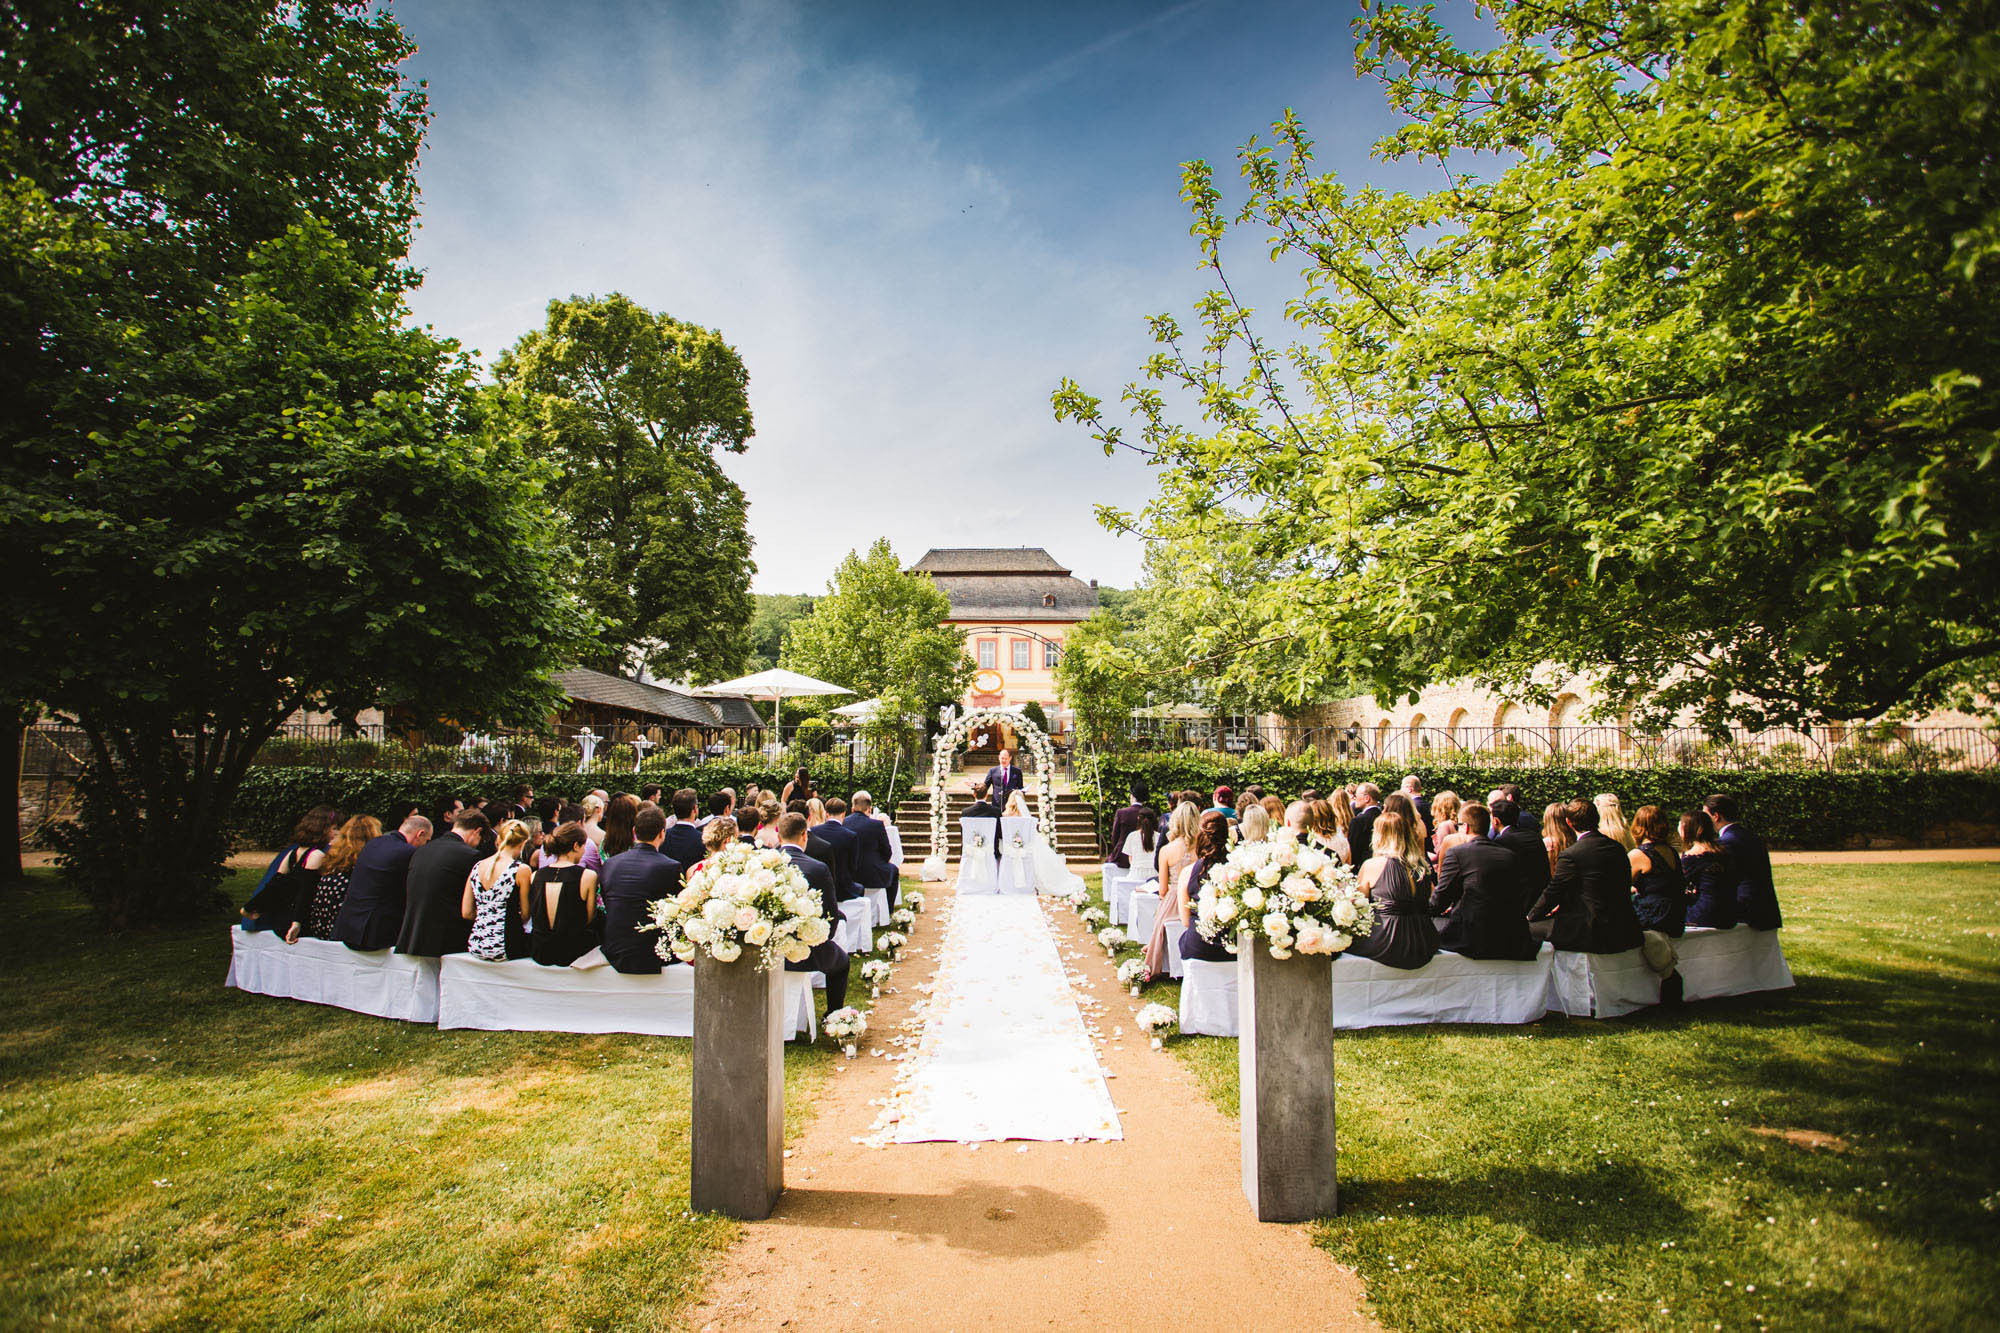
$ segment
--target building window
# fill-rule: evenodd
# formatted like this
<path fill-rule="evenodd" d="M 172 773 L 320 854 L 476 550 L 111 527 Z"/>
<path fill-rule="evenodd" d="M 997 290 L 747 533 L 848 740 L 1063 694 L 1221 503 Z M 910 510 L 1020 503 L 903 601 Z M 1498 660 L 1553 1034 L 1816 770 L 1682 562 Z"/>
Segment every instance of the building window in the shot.
<path fill-rule="evenodd" d="M 1017 671 L 1025 671 L 1030 669 L 1031 658 L 1030 654 L 1031 646 L 1030 641 L 1017 639 L 1012 641 L 1011 645 L 1012 653 L 1012 670 Z"/>
<path fill-rule="evenodd" d="M 997 665 L 997 640 L 983 639 L 977 642 L 978 665 L 981 669 L 994 669 Z"/>
<path fill-rule="evenodd" d="M 1054 670 L 1060 659 L 1060 646 L 1054 642 L 1044 640 L 1042 656 L 1043 660 L 1042 666 L 1046 670 Z"/>
<path fill-rule="evenodd" d="M 1053 608 L 1056 604 L 1056 599 L 1054 593 L 1045 593 L 1043 599 L 1043 604 L 1045 608 Z"/>

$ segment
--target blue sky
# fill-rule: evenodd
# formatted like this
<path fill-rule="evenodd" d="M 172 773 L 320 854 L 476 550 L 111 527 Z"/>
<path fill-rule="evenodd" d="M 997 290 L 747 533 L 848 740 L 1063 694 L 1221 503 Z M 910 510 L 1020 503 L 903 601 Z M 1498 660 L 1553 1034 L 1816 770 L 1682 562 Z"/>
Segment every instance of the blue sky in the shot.
<path fill-rule="evenodd" d="M 841 554 L 885 534 L 907 561 L 933 545 L 1044 545 L 1083 577 L 1129 586 L 1141 566 L 1139 546 L 1097 527 L 1093 504 L 1139 505 L 1153 484 L 1136 459 L 1106 459 L 1082 431 L 1053 421 L 1048 394 L 1064 373 L 1111 398 L 1147 354 L 1143 315 L 1186 311 L 1203 287 L 1177 192 L 1180 162 L 1203 156 L 1227 168 L 1235 148 L 1292 106 L 1320 140 L 1320 163 L 1351 179 L 1413 179 L 1369 159 L 1369 144 L 1390 122 L 1378 88 L 1352 74 L 1351 4 L 1103 3 L 1008 5 L 851 3 L 639 4 L 404 0 L 394 8 L 420 47 L 411 72 L 430 82 L 434 119 L 421 170 L 424 221 L 412 256 L 427 276 L 413 303 L 420 318 L 489 358 L 538 323 L 551 297 L 614 291 L 722 332 L 748 364 L 757 435 L 727 466 L 749 495 L 759 591 L 820 591 Z M 1251 287 L 1275 302 L 1290 284 L 1248 257 Z"/>

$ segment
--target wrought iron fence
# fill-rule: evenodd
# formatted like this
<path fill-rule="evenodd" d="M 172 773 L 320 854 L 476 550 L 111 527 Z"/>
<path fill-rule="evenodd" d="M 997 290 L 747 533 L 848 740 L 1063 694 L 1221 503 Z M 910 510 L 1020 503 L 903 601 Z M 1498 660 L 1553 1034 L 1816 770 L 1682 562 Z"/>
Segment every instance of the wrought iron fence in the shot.
<path fill-rule="evenodd" d="M 1175 720 L 1135 719 L 1126 746 L 1138 752 L 1195 749 L 1237 754 L 1315 755 L 1330 760 L 1443 764 L 1469 762 L 1540 766 L 1656 767 L 1682 765 L 1726 769 L 1819 769 L 1974 770 L 2000 766 L 2000 736 L 1977 727 L 1842 727 L 1734 729 L 1719 734 L 1700 728 L 1679 728 L 1653 733 L 1607 725 L 1542 728 L 1506 725 L 1476 728 L 1262 725 L 1203 719 Z"/>

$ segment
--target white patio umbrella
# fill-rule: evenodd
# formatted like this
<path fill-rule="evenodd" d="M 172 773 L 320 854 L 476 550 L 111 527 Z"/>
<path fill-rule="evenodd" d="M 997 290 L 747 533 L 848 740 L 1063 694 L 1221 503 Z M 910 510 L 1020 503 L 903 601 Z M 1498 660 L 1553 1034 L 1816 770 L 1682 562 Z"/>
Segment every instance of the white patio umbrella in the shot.
<path fill-rule="evenodd" d="M 782 699 L 786 697 L 852 694 L 852 690 L 781 668 L 774 668 L 747 676 L 702 687 L 692 692 L 701 696 L 732 696 L 775 701 L 773 731 L 781 728 Z"/>

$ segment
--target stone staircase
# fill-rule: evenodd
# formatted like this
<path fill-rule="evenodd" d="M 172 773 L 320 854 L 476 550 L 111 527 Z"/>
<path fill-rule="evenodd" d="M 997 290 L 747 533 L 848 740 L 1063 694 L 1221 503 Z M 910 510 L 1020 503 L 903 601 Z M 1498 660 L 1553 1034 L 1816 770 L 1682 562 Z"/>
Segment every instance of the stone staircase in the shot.
<path fill-rule="evenodd" d="M 1100 861 L 1094 811 L 1079 796 L 1067 792 L 1054 795 L 1054 813 L 1058 850 L 1067 861 Z M 904 847 L 905 865 L 912 868 L 931 854 L 929 792 L 920 788 L 906 796 L 898 807 L 895 820 Z M 947 850 L 947 857 L 957 857 L 958 818 L 971 803 L 971 797 L 962 790 L 965 780 L 961 777 L 952 784 L 961 790 L 947 790 L 947 824 L 952 844 Z M 1036 807 L 1032 797 L 1028 798 L 1031 811 Z"/>

